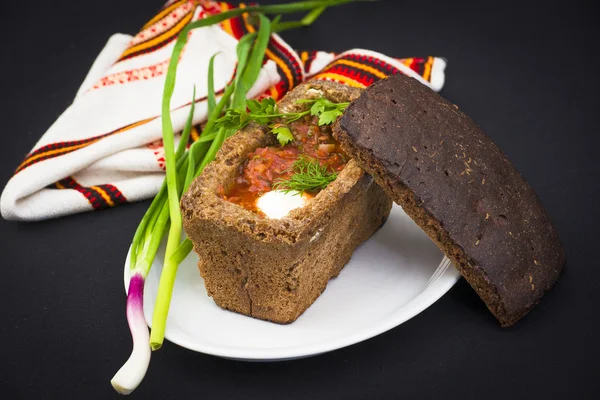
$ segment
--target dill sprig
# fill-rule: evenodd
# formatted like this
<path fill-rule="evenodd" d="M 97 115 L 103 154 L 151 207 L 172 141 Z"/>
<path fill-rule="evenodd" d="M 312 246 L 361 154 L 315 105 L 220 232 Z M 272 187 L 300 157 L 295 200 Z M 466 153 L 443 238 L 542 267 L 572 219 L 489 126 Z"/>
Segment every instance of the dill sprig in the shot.
<path fill-rule="evenodd" d="M 337 172 L 333 171 L 329 171 L 327 167 L 321 165 L 316 159 L 303 155 L 297 159 L 293 165 L 293 174 L 287 179 L 276 179 L 273 186 L 274 189 L 280 189 L 287 193 L 292 191 L 303 192 L 314 192 L 322 190 L 337 178 Z"/>

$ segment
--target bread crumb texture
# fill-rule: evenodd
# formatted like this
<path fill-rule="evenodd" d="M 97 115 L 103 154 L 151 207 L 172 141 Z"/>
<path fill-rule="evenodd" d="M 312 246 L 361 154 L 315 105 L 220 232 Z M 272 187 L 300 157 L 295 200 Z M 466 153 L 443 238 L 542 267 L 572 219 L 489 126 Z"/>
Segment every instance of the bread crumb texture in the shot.
<path fill-rule="evenodd" d="M 471 119 L 452 104 L 414 79 L 399 75 L 374 83 L 350 105 L 334 127 L 334 136 L 340 141 L 345 152 L 358 162 L 428 235 L 451 260 L 503 326 L 511 326 L 528 312 L 559 277 L 565 261 L 559 238 L 535 193 L 502 152 Z"/>

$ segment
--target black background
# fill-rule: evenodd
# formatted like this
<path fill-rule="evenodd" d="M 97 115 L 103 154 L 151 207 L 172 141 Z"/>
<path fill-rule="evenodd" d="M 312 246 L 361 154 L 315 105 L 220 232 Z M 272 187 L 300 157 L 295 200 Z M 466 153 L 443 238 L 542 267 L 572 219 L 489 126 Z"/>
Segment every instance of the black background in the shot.
<path fill-rule="evenodd" d="M 273 363 L 249 363 L 230 361 L 189 351 L 169 343 L 154 355 L 146 378 L 132 398 L 270 399 L 511 398 L 597 398 L 600 387 L 600 332 L 598 324 L 600 265 L 597 261 L 600 181 L 597 89 L 600 60 L 597 32 L 598 10 L 594 1 L 547 2 L 509 1 L 385 1 L 348 5 L 327 12 L 313 27 L 283 34 L 293 48 L 341 51 L 360 46 L 397 57 L 435 55 L 448 58 L 447 83 L 442 93 L 477 121 L 502 148 L 539 194 L 563 240 L 569 262 L 557 285 L 527 317 L 512 328 L 503 331 L 463 279 L 431 308 L 406 323 L 371 340 L 332 353 L 297 361 Z M 0 367 L 1 397 L 8 399 L 117 398 L 108 381 L 129 355 L 131 345 L 126 320 L 122 275 L 125 255 L 134 230 L 149 203 L 145 202 L 43 222 L 29 223 L 0 221 Z M 95 57 L 113 32 L 133 33 L 162 6 L 162 0 L 1 2 L 1 109 L 0 181 L 3 185 L 43 132 L 69 104 Z"/>

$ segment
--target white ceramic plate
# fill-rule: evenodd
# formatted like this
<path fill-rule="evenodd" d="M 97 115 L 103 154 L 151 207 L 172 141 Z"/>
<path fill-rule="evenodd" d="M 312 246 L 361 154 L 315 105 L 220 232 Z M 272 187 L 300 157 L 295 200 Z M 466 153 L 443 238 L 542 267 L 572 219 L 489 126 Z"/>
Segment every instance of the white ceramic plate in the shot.
<path fill-rule="evenodd" d="M 179 268 L 166 329 L 166 338 L 175 343 L 189 349 L 226 358 L 261 361 L 271 361 L 305 357 L 338 349 L 371 338 L 403 323 L 427 308 L 448 291 L 460 277 L 457 271 L 422 231 L 398 206 L 394 205 L 388 221 L 375 235 L 357 249 L 338 277 L 331 280 L 323 293 L 309 309 L 292 324 L 282 325 L 258 320 L 221 309 L 208 296 L 196 265 L 197 257 L 195 253 L 190 254 Z M 144 309 L 147 321 L 150 325 L 164 254 L 164 245 L 159 251 L 146 282 L 144 297 Z M 128 287 L 128 260 L 125 265 L 125 287 Z"/>

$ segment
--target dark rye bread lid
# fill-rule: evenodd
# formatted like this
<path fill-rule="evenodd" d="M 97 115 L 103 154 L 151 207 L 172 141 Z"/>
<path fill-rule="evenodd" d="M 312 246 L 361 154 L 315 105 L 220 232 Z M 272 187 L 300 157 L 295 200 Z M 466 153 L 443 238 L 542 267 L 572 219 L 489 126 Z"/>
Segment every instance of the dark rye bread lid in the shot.
<path fill-rule="evenodd" d="M 334 127 L 334 134 L 346 152 L 351 155 L 435 242 L 452 261 L 503 326 L 511 326 L 529 311 L 558 278 L 564 263 L 564 254 L 557 234 L 533 190 L 500 150 L 473 121 L 454 105 L 414 79 L 400 74 L 376 83 L 365 90 L 357 100 L 353 101 Z"/>

